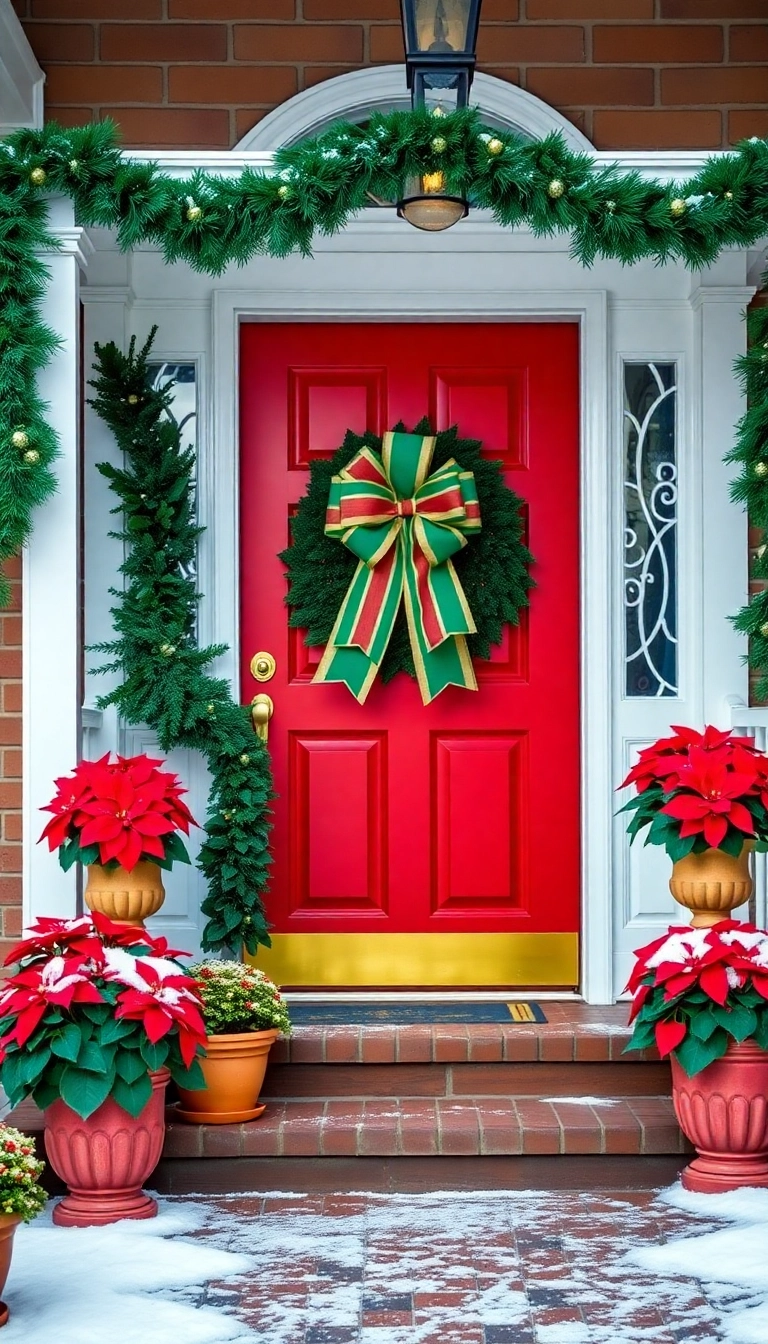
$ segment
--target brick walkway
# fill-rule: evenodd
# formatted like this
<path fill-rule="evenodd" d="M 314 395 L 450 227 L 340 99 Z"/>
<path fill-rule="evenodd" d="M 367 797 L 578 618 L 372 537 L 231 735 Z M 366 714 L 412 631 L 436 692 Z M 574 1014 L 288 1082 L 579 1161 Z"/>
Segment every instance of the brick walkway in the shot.
<path fill-rule="evenodd" d="M 513 1194 L 494 1197 L 449 1195 L 383 1197 L 346 1195 L 291 1197 L 232 1196 L 211 1201 L 216 1214 L 201 1236 L 213 1236 L 218 1244 L 255 1255 L 259 1271 L 245 1281 L 209 1284 L 202 1300 L 234 1313 L 270 1344 L 720 1344 L 723 1313 L 739 1305 L 737 1289 L 723 1290 L 724 1301 L 691 1278 L 661 1278 L 622 1262 L 627 1248 L 708 1232 L 718 1225 L 674 1210 L 645 1193 L 606 1195 L 598 1194 Z"/>

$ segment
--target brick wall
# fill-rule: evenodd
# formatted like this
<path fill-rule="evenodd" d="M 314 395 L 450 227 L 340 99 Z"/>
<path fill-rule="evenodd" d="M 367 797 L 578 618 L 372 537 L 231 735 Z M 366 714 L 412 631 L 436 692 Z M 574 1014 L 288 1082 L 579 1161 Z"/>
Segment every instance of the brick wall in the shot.
<path fill-rule="evenodd" d="M 47 114 L 72 125 L 108 114 L 121 123 L 127 145 L 156 147 L 224 147 L 232 145 L 269 110 L 303 88 L 358 66 L 403 60 L 398 0 L 14 0 L 34 51 L 47 74 Z M 768 0 L 484 0 L 478 50 L 479 68 L 524 87 L 567 114 L 601 148 L 717 148 L 754 134 L 768 135 Z"/>
<path fill-rule="evenodd" d="M 22 661 L 21 640 L 21 561 L 18 557 L 6 563 L 5 572 L 11 581 L 11 605 L 0 614 L 0 936 L 0 965 L 10 944 L 21 932 L 21 747 L 22 739 L 21 694 Z"/>

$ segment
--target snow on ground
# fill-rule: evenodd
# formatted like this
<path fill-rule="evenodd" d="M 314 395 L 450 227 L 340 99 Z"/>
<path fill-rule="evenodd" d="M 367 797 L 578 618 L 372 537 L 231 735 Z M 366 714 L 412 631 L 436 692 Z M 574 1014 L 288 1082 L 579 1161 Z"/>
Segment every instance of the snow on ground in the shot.
<path fill-rule="evenodd" d="M 698 1344 L 768 1344 L 768 1191 L 748 1190 L 732 1195 L 692 1196 L 676 1185 L 653 1204 L 595 1193 L 502 1192 L 342 1196 L 346 1211 L 330 1216 L 318 1198 L 262 1195 L 163 1200 L 158 1219 L 95 1229 L 57 1229 L 46 1216 L 18 1230 L 11 1273 L 4 1295 L 12 1314 L 2 1344 L 256 1344 L 294 1344 L 298 1340 L 354 1340 L 364 1344 L 446 1344 L 467 1339 L 516 1340 L 529 1344 L 658 1344 L 659 1339 Z M 407 1320 L 364 1322 L 377 1303 L 396 1314 L 396 1303 L 409 1303 Z"/>

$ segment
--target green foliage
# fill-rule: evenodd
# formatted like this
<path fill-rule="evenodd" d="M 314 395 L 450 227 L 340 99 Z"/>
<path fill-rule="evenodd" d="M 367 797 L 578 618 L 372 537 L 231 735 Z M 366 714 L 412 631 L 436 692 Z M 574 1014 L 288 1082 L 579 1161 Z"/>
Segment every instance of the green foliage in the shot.
<path fill-rule="evenodd" d="M 528 605 L 528 590 L 534 585 L 527 568 L 534 561 L 523 540 L 522 501 L 505 484 L 499 462 L 483 457 L 479 441 L 458 438 L 456 427 L 438 434 L 432 466 L 433 471 L 454 457 L 463 469 L 474 472 L 483 529 L 452 559 L 478 630 L 467 641 L 472 657 L 488 659 L 492 645 L 500 643 L 505 623 L 518 624 L 520 610 Z M 371 434 L 359 436 L 348 430 L 343 444 L 331 458 L 310 464 L 310 483 L 291 522 L 292 546 L 280 555 L 287 568 L 290 586 L 287 602 L 292 607 L 289 624 L 306 629 L 306 645 L 326 645 L 358 561 L 336 538 L 325 536 L 324 525 L 331 480 L 364 445 L 381 452 L 381 439 Z M 402 670 L 416 676 L 404 611 L 401 605 L 382 664 L 380 673 L 385 683 Z M 423 435 L 432 432 L 426 418 L 412 431 Z"/>
<path fill-rule="evenodd" d="M 276 986 L 261 970 L 235 961 L 210 960 L 194 964 L 189 969 L 189 974 L 196 979 L 203 1006 L 203 1017 L 208 1035 L 243 1033 L 277 1028 L 287 1036 L 291 1030 L 288 1007 Z"/>
<path fill-rule="evenodd" d="M 729 990 L 726 1005 L 720 1005 L 700 988 L 688 989 L 670 999 L 666 999 L 664 985 L 652 986 L 653 976 L 643 982 L 651 985 L 650 992 L 640 1008 L 634 1023 L 633 1034 L 625 1050 L 645 1049 L 656 1044 L 655 1027 L 658 1022 L 683 1022 L 687 1028 L 685 1038 L 671 1051 L 687 1074 L 692 1077 L 714 1061 L 725 1055 L 730 1040 L 740 1042 L 753 1038 L 761 1048 L 768 1050 L 768 1002 L 752 984 Z"/>
<path fill-rule="evenodd" d="M 124 680 L 98 702 L 103 706 L 114 704 L 126 722 L 152 726 L 164 752 L 183 746 L 204 753 L 212 777 L 205 840 L 198 861 L 209 887 L 201 909 L 208 917 L 202 940 L 206 951 L 245 946 L 250 953 L 270 942 L 262 898 L 269 870 L 269 801 L 272 796 L 270 763 L 265 745 L 255 736 L 247 708 L 233 702 L 228 683 L 209 674 L 212 662 L 226 650 L 221 646 L 198 647 L 194 626 L 199 595 L 190 574 L 200 531 L 193 516 L 193 452 L 182 446 L 178 425 L 170 414 L 172 383 L 157 390 L 150 388 L 148 362 L 155 330 L 138 352 L 133 339 L 126 356 L 112 343 L 96 347 L 95 408 L 113 432 L 126 464 L 121 469 L 106 463 L 98 466 L 120 501 L 114 511 L 122 520 L 122 530 L 114 534 L 126 544 L 125 589 L 112 591 L 117 603 L 112 609 L 116 638 L 96 648 L 110 659 L 99 671 L 121 671 Z"/>
<path fill-rule="evenodd" d="M 747 398 L 747 409 L 738 426 L 736 444 L 726 460 L 738 464 L 739 474 L 731 489 L 732 498 L 746 507 L 752 525 L 763 530 L 768 540 L 768 308 L 759 308 L 748 314 L 749 352 L 737 362 L 737 371 Z M 757 693 L 760 699 L 768 698 L 768 588 L 755 594 L 733 619 L 737 630 L 749 637 L 748 661 L 759 674 Z M 768 580 L 768 551 L 762 546 L 755 557 L 752 574 L 755 579 Z"/>

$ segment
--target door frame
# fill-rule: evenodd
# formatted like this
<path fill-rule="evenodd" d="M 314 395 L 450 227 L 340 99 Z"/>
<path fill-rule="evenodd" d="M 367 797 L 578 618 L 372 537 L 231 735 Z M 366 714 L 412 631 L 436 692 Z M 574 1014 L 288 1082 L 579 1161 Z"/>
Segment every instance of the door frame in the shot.
<path fill-rule="evenodd" d="M 372 227 L 361 236 L 370 243 L 365 285 L 346 279 L 343 290 L 328 287 L 322 252 L 313 260 L 313 283 L 286 291 L 219 288 L 212 295 L 212 367 L 210 432 L 202 437 L 198 466 L 200 477 L 200 523 L 206 528 L 199 556 L 200 589 L 208 595 L 200 610 L 200 641 L 226 643 L 229 650 L 217 667 L 239 696 L 239 329 L 244 321 L 365 321 L 500 322 L 569 321 L 578 323 L 580 335 L 580 629 L 591 633 L 580 641 L 581 709 L 581 972 L 580 991 L 589 1002 L 609 1002 L 612 998 L 612 919 L 611 850 L 613 781 L 612 774 L 612 510 L 605 505 L 615 495 L 608 441 L 610 430 L 608 374 L 608 297 L 605 289 L 501 291 L 485 287 L 458 295 L 449 288 L 420 289 L 383 283 L 372 293 L 370 275 L 390 276 L 391 255 Z M 469 229 L 456 230 L 465 243 Z"/>

